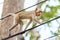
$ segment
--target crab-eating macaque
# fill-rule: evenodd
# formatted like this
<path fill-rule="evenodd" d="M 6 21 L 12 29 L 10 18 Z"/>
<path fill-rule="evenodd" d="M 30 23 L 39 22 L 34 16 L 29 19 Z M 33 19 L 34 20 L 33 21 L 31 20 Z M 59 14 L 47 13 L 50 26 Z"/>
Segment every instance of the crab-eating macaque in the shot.
<path fill-rule="evenodd" d="M 21 20 L 26 19 L 30 19 L 30 20 L 26 26 L 25 31 L 26 29 L 31 23 L 32 22 L 34 21 L 40 24 L 40 22 L 35 19 L 36 16 L 40 16 L 42 12 L 40 9 L 36 8 L 35 10 L 31 11 L 26 11 L 20 12 L 16 14 L 12 13 L 7 14 L 5 17 L 9 15 L 13 16 L 13 22 L 14 20 L 12 27 L 8 30 L 10 31 L 14 28 L 19 24 L 20 24 L 20 32 L 22 29 L 23 25 L 23 21 Z"/>

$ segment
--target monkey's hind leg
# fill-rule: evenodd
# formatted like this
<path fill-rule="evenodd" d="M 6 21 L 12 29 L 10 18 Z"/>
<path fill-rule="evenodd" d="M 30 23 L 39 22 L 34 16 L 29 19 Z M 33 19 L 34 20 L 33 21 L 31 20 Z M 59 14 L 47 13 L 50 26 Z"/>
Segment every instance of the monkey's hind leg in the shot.
<path fill-rule="evenodd" d="M 19 20 L 20 28 L 20 32 L 21 32 L 23 27 L 23 23 L 22 20 Z"/>
<path fill-rule="evenodd" d="M 14 23 L 10 29 L 9 30 L 9 34 L 11 34 L 11 30 L 15 28 L 18 24 L 19 20 L 20 19 L 15 17 L 14 22 L 12 23 Z"/>
<path fill-rule="evenodd" d="M 10 31 L 15 28 L 18 24 L 16 24 L 12 26 L 13 27 L 8 30 Z"/>
<path fill-rule="evenodd" d="M 15 28 L 18 24 L 14 24 L 16 25 L 13 25 L 11 29 L 9 29 L 9 36 L 11 36 L 11 30 Z"/>

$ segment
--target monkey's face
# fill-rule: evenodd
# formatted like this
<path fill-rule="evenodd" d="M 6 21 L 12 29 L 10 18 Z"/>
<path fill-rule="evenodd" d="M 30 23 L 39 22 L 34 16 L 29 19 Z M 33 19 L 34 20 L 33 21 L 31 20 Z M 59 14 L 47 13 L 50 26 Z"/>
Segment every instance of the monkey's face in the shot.
<path fill-rule="evenodd" d="M 35 14 L 36 12 L 36 16 L 40 16 L 42 12 L 43 11 L 37 10 L 36 10 Z"/>

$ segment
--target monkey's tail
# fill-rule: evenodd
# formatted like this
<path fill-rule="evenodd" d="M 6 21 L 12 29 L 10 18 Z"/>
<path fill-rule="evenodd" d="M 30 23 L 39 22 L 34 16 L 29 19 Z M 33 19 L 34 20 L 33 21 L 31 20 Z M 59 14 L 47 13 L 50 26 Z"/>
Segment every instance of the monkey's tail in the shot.
<path fill-rule="evenodd" d="M 0 20 L 2 20 L 10 16 L 13 16 L 15 14 L 13 13 L 8 13 L 7 15 L 3 16 Z"/>

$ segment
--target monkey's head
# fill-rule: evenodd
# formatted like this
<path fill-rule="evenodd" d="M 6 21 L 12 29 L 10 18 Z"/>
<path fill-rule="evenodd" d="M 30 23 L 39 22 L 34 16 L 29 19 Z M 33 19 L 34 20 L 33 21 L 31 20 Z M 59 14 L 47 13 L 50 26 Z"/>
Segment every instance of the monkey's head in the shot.
<path fill-rule="evenodd" d="M 36 16 L 40 16 L 42 12 L 40 9 L 36 8 L 35 12 L 36 14 Z"/>

